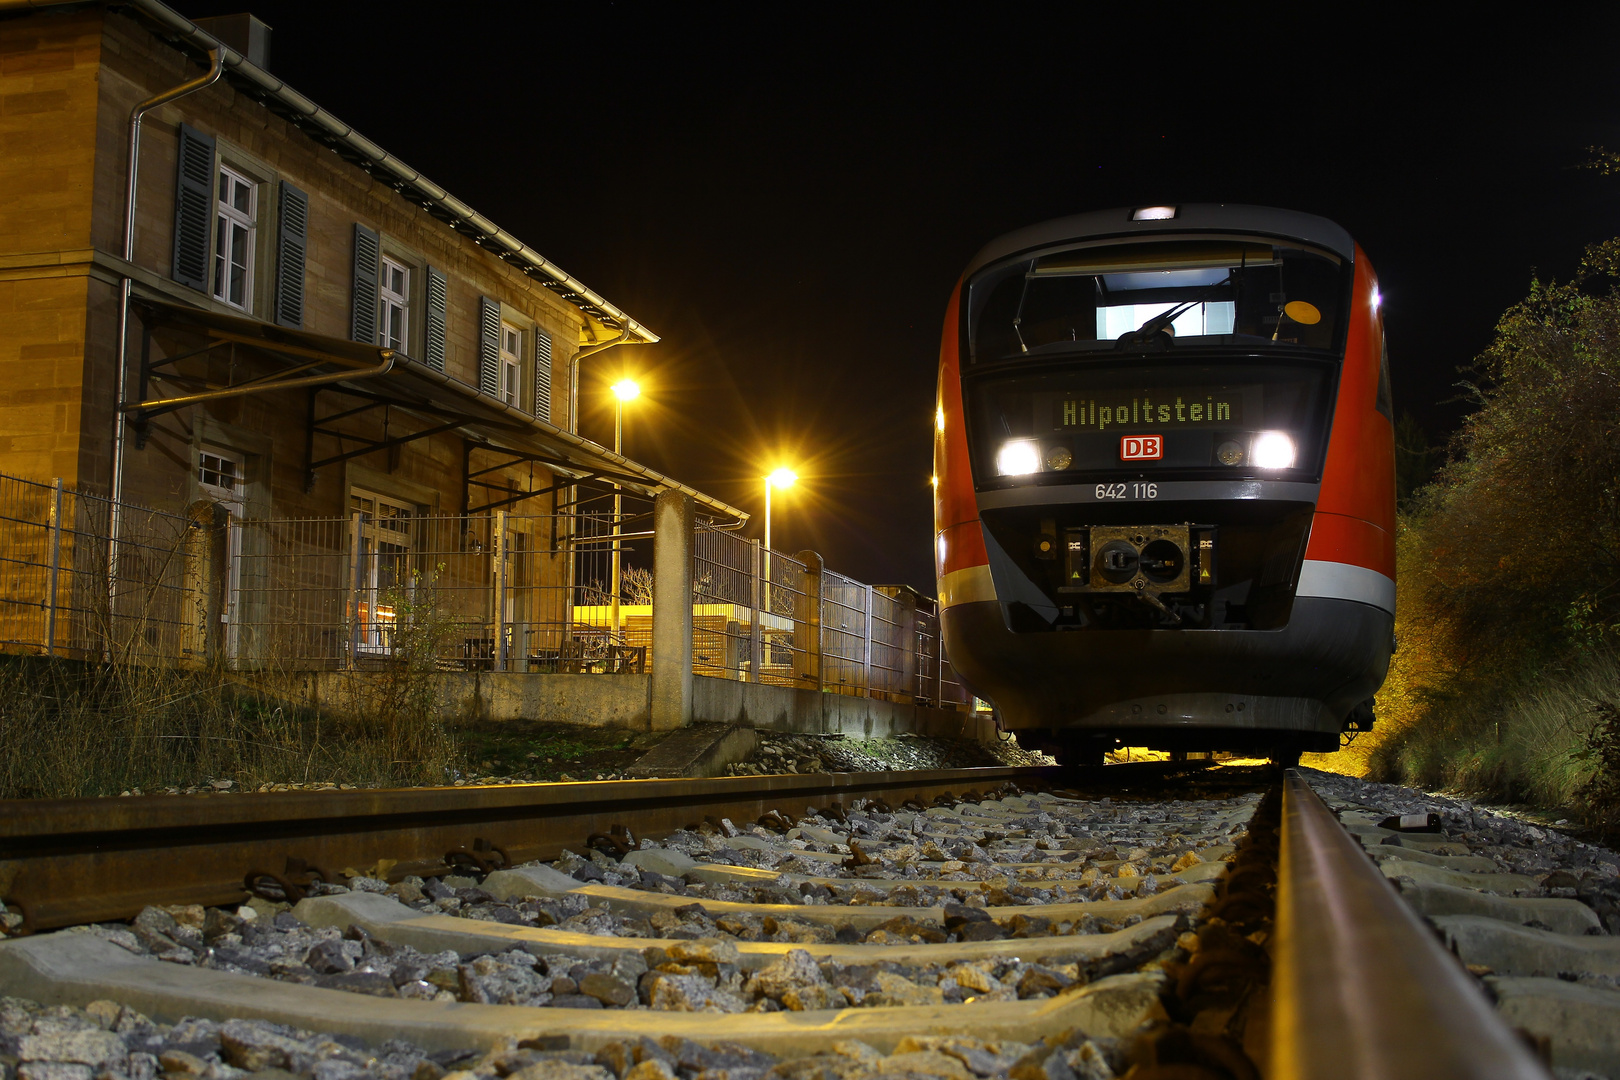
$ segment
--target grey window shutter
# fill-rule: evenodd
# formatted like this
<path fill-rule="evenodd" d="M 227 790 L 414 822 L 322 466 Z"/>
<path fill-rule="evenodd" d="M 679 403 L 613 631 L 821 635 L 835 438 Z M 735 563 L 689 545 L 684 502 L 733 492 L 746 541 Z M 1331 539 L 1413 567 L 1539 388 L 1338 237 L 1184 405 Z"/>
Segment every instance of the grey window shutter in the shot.
<path fill-rule="evenodd" d="M 498 398 L 500 391 L 500 360 L 499 347 L 500 325 L 500 305 L 487 297 L 480 297 L 480 306 L 478 385 L 481 392 Z"/>
<path fill-rule="evenodd" d="M 535 344 L 534 385 L 534 414 L 537 419 L 550 423 L 551 405 L 551 379 L 552 343 L 550 335 L 537 326 L 534 332 Z"/>
<path fill-rule="evenodd" d="M 376 344 L 377 332 L 380 243 L 378 234 L 357 222 L 354 227 L 353 258 L 353 289 L 351 339 L 368 344 Z"/>
<path fill-rule="evenodd" d="M 447 294 L 447 277 L 433 266 L 427 266 L 426 271 L 425 355 L 424 359 L 428 365 L 441 372 L 445 371 Z"/>
<path fill-rule="evenodd" d="M 182 123 L 179 128 L 173 259 L 173 278 L 179 283 L 204 292 L 208 291 L 208 270 L 214 178 L 215 140 Z"/>
<path fill-rule="evenodd" d="M 279 189 L 277 244 L 277 265 L 275 291 L 275 322 L 286 327 L 301 328 L 303 323 L 304 287 L 307 242 L 308 194 L 283 180 Z"/>

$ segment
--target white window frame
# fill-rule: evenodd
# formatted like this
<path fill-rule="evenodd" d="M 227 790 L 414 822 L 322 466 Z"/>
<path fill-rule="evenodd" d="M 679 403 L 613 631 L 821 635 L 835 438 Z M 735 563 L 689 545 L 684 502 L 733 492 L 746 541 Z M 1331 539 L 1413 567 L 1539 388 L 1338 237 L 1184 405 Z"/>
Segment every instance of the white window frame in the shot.
<path fill-rule="evenodd" d="M 216 218 L 214 237 L 213 298 L 231 306 L 250 313 L 253 309 L 254 295 L 254 267 L 256 252 L 256 222 L 259 185 L 245 174 L 222 162 L 218 167 L 215 190 Z M 228 254 L 238 234 L 245 234 L 242 296 L 240 301 L 231 299 L 231 279 L 229 271 L 234 265 Z M 234 199 L 237 184 L 248 188 L 248 208 L 245 212 L 236 206 Z M 229 197 L 221 197 L 217 186 L 228 181 L 230 185 Z"/>
<path fill-rule="evenodd" d="M 413 503 L 357 487 L 350 487 L 350 514 L 358 510 L 365 514 L 360 529 L 359 548 L 362 560 L 353 643 L 357 655 L 390 655 L 393 650 L 393 632 L 397 616 L 393 609 L 379 603 L 379 594 L 391 587 L 403 587 L 409 594 L 415 586 L 407 573 L 415 543 L 412 525 L 420 512 Z M 382 572 L 384 558 L 398 558 L 401 564 L 395 569 L 406 571 L 389 575 Z"/>
<path fill-rule="evenodd" d="M 409 316 L 412 267 L 385 254 L 379 257 L 379 293 L 377 335 L 377 345 L 403 353 L 409 353 Z M 398 313 L 399 327 L 397 335 L 390 332 L 391 317 Z M 400 279 L 400 287 L 397 291 L 391 287 L 392 279 L 396 274 Z"/>
<path fill-rule="evenodd" d="M 525 331 L 516 325 L 503 321 L 500 326 L 499 351 L 499 390 L 501 400 L 506 404 L 523 409 L 523 352 Z"/>

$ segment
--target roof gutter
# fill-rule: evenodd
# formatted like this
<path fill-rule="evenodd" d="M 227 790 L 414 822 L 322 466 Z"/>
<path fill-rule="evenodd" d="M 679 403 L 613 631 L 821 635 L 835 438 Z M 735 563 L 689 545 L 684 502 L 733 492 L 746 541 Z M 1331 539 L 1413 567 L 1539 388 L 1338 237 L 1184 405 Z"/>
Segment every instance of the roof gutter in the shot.
<path fill-rule="evenodd" d="M 473 234 L 477 242 L 500 258 L 551 284 L 564 299 L 584 311 L 602 318 L 641 343 L 657 343 L 659 336 L 633 319 L 615 305 L 483 215 L 312 101 L 158 0 L 123 0 L 122 6 L 134 9 L 190 46 L 206 53 L 217 50 L 231 73 L 300 118 L 303 125 L 316 129 L 330 144 L 340 144 L 367 163 L 368 170 L 384 176 L 389 184 L 431 210 L 435 209 L 455 226 Z M 0 11 L 41 9 L 81 0 L 0 0 Z"/>

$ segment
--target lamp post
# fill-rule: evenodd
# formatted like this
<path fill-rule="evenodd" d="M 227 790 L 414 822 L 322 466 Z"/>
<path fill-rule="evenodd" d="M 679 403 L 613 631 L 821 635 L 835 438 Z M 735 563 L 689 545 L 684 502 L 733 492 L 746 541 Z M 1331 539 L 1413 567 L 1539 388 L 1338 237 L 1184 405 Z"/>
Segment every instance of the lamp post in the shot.
<path fill-rule="evenodd" d="M 764 478 L 765 507 L 764 528 L 763 606 L 766 611 L 770 611 L 770 579 L 771 525 L 771 492 L 773 487 L 786 489 L 792 486 L 799 477 L 794 471 L 785 467 L 780 467 Z"/>
<path fill-rule="evenodd" d="M 619 537 L 621 533 L 622 495 L 619 485 L 614 484 L 614 493 L 611 551 L 611 616 L 611 641 L 615 644 L 619 643 L 621 628 L 620 597 L 621 591 L 621 554 Z M 615 454 L 623 455 L 623 420 L 625 403 L 639 396 L 640 386 L 630 378 L 626 377 L 611 387 L 615 400 Z"/>

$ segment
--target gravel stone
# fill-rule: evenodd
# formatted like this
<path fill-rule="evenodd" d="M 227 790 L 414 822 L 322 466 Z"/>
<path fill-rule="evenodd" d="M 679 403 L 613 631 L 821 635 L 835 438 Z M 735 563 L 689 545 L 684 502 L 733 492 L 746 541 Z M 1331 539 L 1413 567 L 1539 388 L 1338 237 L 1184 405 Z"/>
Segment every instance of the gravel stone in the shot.
<path fill-rule="evenodd" d="M 795 994 L 795 1000 L 802 1003 L 789 1008 L 802 1009 L 804 1000 L 817 1000 L 817 995 L 801 996 L 800 992 L 813 988 L 820 989 L 826 988 L 827 984 L 819 967 L 809 953 L 801 949 L 791 949 L 780 959 L 755 973 L 746 985 L 748 993 L 781 1001 L 790 993 Z"/>
<path fill-rule="evenodd" d="M 105 1030 L 82 1030 L 42 1032 L 20 1036 L 16 1043 L 16 1055 L 22 1062 L 60 1062 L 116 1070 L 121 1070 L 127 1062 L 128 1050 L 124 1042 L 118 1035 Z"/>

